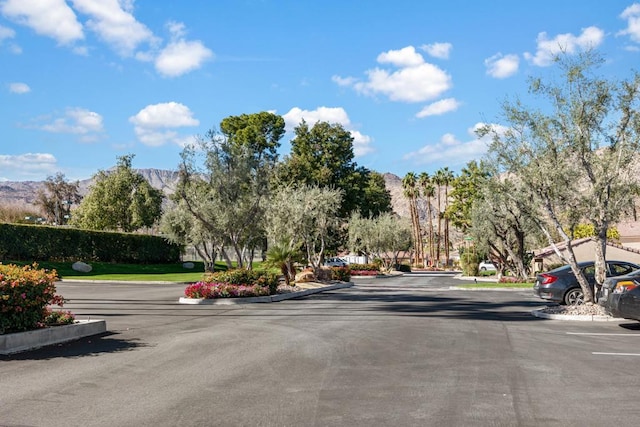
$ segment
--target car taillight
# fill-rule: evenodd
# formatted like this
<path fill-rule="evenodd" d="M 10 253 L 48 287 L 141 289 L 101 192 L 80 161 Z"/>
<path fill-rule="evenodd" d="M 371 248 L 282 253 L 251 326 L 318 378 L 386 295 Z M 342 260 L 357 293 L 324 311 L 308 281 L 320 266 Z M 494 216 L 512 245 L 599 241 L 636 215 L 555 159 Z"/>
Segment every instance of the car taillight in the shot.
<path fill-rule="evenodd" d="M 553 283 L 558 279 L 558 277 L 550 274 L 544 273 L 542 275 L 541 273 L 542 280 L 540 284 L 543 285 L 545 285 Z"/>
<path fill-rule="evenodd" d="M 618 294 L 627 292 L 637 287 L 638 285 L 639 284 L 633 281 L 622 281 L 617 283 L 613 291 L 614 293 L 618 293 Z"/>

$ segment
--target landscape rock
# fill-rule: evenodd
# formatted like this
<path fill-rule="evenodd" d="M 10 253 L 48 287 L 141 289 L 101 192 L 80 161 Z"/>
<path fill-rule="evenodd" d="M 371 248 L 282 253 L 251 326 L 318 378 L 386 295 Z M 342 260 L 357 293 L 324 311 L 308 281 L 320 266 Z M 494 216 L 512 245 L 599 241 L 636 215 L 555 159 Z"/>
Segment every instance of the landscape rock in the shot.
<path fill-rule="evenodd" d="M 87 273 L 92 271 L 92 266 L 86 263 L 79 261 L 76 262 L 72 264 L 72 270 L 80 272 Z"/>

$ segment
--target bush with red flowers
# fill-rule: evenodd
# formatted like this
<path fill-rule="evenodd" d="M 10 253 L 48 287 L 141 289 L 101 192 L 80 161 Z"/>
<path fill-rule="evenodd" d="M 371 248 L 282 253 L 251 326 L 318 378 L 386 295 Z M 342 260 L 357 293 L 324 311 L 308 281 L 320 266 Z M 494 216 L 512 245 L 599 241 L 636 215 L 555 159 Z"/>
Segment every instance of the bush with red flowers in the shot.
<path fill-rule="evenodd" d="M 55 282 L 58 278 L 56 270 L 50 271 L 37 268 L 37 265 L 20 267 L 15 265 L 0 265 L 0 334 L 24 331 L 47 326 L 52 324 L 71 323 L 75 320 L 70 312 L 54 312 L 48 306 L 55 305 L 62 307 L 64 300 L 61 296 L 56 294 Z"/>
<path fill-rule="evenodd" d="M 278 278 L 275 274 L 250 270 L 236 269 L 227 271 L 206 274 L 202 281 L 187 286 L 185 290 L 185 296 L 188 298 L 202 298 L 206 299 L 243 297 L 266 296 L 277 293 Z"/>

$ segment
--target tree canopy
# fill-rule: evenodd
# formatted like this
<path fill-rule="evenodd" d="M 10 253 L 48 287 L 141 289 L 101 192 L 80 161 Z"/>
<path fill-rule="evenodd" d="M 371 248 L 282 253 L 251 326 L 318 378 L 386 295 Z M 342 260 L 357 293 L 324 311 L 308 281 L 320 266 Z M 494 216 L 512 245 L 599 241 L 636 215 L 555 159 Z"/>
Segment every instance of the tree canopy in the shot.
<path fill-rule="evenodd" d="M 72 224 L 82 228 L 98 230 L 106 230 L 130 232 L 145 227 L 152 227 L 161 216 L 163 196 L 162 192 L 152 187 L 144 177 L 132 169 L 133 154 L 119 157 L 115 169 L 108 171 L 99 171 L 94 177 L 95 181 L 77 209 L 73 211 Z"/>

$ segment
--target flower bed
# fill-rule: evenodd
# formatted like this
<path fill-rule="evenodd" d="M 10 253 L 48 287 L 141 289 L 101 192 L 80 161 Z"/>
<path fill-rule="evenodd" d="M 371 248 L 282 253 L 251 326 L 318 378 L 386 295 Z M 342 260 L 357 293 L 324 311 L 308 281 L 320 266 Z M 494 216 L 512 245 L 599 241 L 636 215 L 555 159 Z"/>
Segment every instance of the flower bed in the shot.
<path fill-rule="evenodd" d="M 351 270 L 351 275 L 356 276 L 376 276 L 381 273 L 380 272 L 376 270 Z"/>
<path fill-rule="evenodd" d="M 276 294 L 278 286 L 278 279 L 276 275 L 269 273 L 238 269 L 224 272 L 210 273 L 206 274 L 202 281 L 187 286 L 184 293 L 186 298 L 203 299 L 249 297 L 266 296 Z"/>
<path fill-rule="evenodd" d="M 0 334 L 25 331 L 53 325 L 74 323 L 74 317 L 72 313 L 68 312 L 53 311 L 47 306 L 56 305 L 62 307 L 64 300 L 61 296 L 56 294 L 55 282 L 58 278 L 55 270 L 49 271 L 37 268 L 37 265 L 20 267 L 13 265 L 0 265 Z"/>

